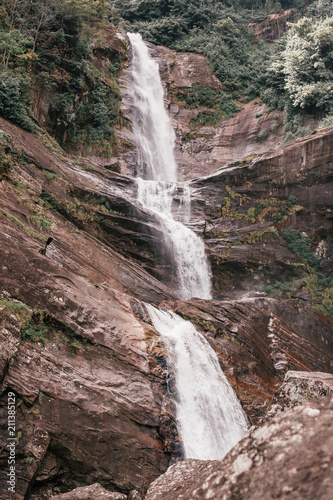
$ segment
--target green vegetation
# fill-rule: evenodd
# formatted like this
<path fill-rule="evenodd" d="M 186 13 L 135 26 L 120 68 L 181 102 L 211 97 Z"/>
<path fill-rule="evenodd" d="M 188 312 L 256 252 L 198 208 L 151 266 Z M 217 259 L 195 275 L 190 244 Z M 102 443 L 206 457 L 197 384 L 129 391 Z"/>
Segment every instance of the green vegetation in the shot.
<path fill-rule="evenodd" d="M 297 255 L 303 258 L 311 268 L 315 269 L 319 269 L 319 261 L 315 254 L 310 250 L 309 245 L 312 241 L 304 235 L 299 231 L 291 229 L 292 230 L 284 230 L 281 235 L 289 242 L 288 248 Z"/>
<path fill-rule="evenodd" d="M 30 132 L 34 131 L 36 127 L 33 120 L 29 115 L 29 106 L 30 102 L 29 95 L 29 89 L 30 79 L 20 74 L 16 74 L 8 72 L 4 72 L 0 74 L 0 114 L 5 118 L 12 121 Z"/>
<path fill-rule="evenodd" d="M 22 330 L 22 340 L 25 340 L 33 342 L 40 342 L 45 345 L 46 341 L 46 335 L 48 331 L 47 327 L 44 325 L 35 321 L 30 321 Z"/>
<path fill-rule="evenodd" d="M 43 311 L 37 308 L 31 308 L 26 304 L 17 300 L 6 300 L 0 299 L 0 308 L 9 315 L 15 316 L 18 320 L 21 333 L 21 342 L 38 342 L 44 345 L 52 339 L 62 343 L 65 343 L 69 346 L 77 348 L 87 347 L 90 344 L 88 340 L 77 335 L 74 331 L 48 315 Z M 39 395 L 39 403 L 42 403 L 43 394 L 40 390 Z"/>
<path fill-rule="evenodd" d="M 192 122 L 189 138 L 195 137 L 195 130 L 202 126 L 216 125 L 241 109 L 235 101 L 247 102 L 257 97 L 268 104 L 270 110 L 278 108 L 284 111 L 284 135 L 287 142 L 310 132 L 309 118 L 316 118 L 321 129 L 332 123 L 333 29 L 333 12 L 331 0 L 317 0 L 304 7 L 303 0 L 268 1 L 256 0 L 117 0 L 111 3 L 106 0 L 2 0 L 0 12 L 0 114 L 27 130 L 38 133 L 38 126 L 31 109 L 31 98 L 33 89 L 35 108 L 42 99 L 50 100 L 47 128 L 63 148 L 72 151 L 108 155 L 116 154 L 119 146 L 115 134 L 115 126 L 126 124 L 120 109 L 121 100 L 117 77 L 126 57 L 125 53 L 111 48 L 101 34 L 96 36 L 96 29 L 105 28 L 107 20 L 128 31 L 139 31 L 145 40 L 181 51 L 193 51 L 206 55 L 212 72 L 219 78 L 223 85 L 223 92 L 198 85 L 188 89 L 183 89 L 174 97 L 191 107 L 206 106 Z M 294 22 L 289 30 L 273 43 L 255 37 L 251 25 L 265 20 L 269 15 L 290 8 L 294 9 Z M 105 59 L 107 53 L 109 64 L 95 64 L 96 46 Z M 265 141 L 268 133 L 258 130 L 256 137 L 259 142 Z M 276 133 L 276 125 L 269 133 Z"/>
<path fill-rule="evenodd" d="M 333 53 L 333 10 L 331 0 L 317 0 L 306 6 L 303 0 L 268 1 L 242 0 L 136 0 L 115 0 L 111 21 L 129 31 L 139 31 L 145 40 L 177 50 L 198 52 L 207 56 L 211 70 L 224 84 L 220 104 L 212 99 L 204 104 L 196 90 L 181 93 L 188 106 L 203 105 L 217 109 L 217 114 L 207 111 L 199 115 L 194 126 L 215 125 L 224 117 L 232 116 L 236 111 L 235 99 L 245 103 L 254 98 L 259 97 L 268 104 L 270 112 L 277 108 L 284 111 L 284 135 L 286 142 L 311 132 L 309 118 L 318 118 L 332 115 L 333 97 L 332 89 Z M 294 8 L 294 22 L 285 35 L 282 30 L 280 38 L 274 42 L 255 38 L 249 24 L 264 21 L 271 13 L 279 13 L 288 8 Z M 258 142 L 264 141 L 268 134 L 258 130 L 257 138 Z"/>
<path fill-rule="evenodd" d="M 44 242 L 46 241 L 46 238 L 38 233 L 35 233 L 37 232 L 31 230 L 27 227 L 18 219 L 5 210 L 1 208 L 0 207 L 0 212 L 7 217 L 13 222 L 23 229 L 26 233 Z"/>
<path fill-rule="evenodd" d="M 17 301 L 12 301 L 0 299 L 0 308 L 8 314 L 12 314 L 19 320 L 21 324 L 25 324 L 31 319 L 33 311 L 25 304 L 21 302 Z"/>
<path fill-rule="evenodd" d="M 24 303 L 18 301 L 4 300 L 0 300 L 0 308 L 8 314 L 13 315 L 19 320 L 21 332 L 21 337 L 23 341 L 40 342 L 45 344 L 47 330 L 46 326 L 42 323 L 44 314 L 38 309 L 33 309 L 29 307 Z"/>
<path fill-rule="evenodd" d="M 45 170 L 43 170 L 43 172 L 45 176 L 49 183 L 50 182 L 51 182 L 56 179 L 59 178 L 59 175 L 55 173 Z"/>
<path fill-rule="evenodd" d="M 295 230 L 283 230 L 282 235 L 289 243 L 288 248 L 302 259 L 304 263 L 302 272 L 300 278 L 294 279 L 284 282 L 276 282 L 272 285 L 269 285 L 261 288 L 267 293 L 272 296 L 281 296 L 285 295 L 289 297 L 298 290 L 302 289 L 308 292 L 312 300 L 313 306 L 316 310 L 322 314 L 327 315 L 333 318 L 333 277 L 325 277 L 320 270 L 320 263 L 318 258 L 311 250 L 310 245 L 312 241 L 299 231 Z"/>
<path fill-rule="evenodd" d="M 283 229 L 290 215 L 306 210 L 300 205 L 296 196 L 291 195 L 285 200 L 273 198 L 252 199 L 246 195 L 236 192 L 234 187 L 225 186 L 226 195 L 221 206 L 221 216 L 229 218 L 233 221 L 241 220 L 250 222 L 252 224 L 265 224 L 266 226 L 261 229 L 246 232 L 242 232 L 242 223 L 235 230 L 228 232 L 213 231 L 213 237 L 221 240 L 222 245 L 221 254 L 214 256 L 214 264 L 219 265 L 223 264 L 223 258 L 229 258 L 232 246 L 247 244 L 264 246 L 269 242 L 277 240 L 273 245 L 287 245 L 291 252 L 298 256 L 296 261 L 287 263 L 297 271 L 287 281 L 278 281 L 272 284 L 268 280 L 265 286 L 260 285 L 259 290 L 264 291 L 271 296 L 279 296 L 290 297 L 299 290 L 305 290 L 311 299 L 312 305 L 319 313 L 333 317 L 333 276 L 324 276 L 319 258 L 314 251 L 314 242 L 303 233 L 295 229 Z M 264 266 L 260 262 L 256 270 L 261 271 Z M 252 279 L 259 280 L 258 274 L 254 274 Z M 247 269 L 253 274 L 254 269 Z"/>
<path fill-rule="evenodd" d="M 37 132 L 38 127 L 30 107 L 30 101 L 33 89 L 35 102 L 44 99 L 50 100 L 48 128 L 62 147 L 69 149 L 81 147 L 84 151 L 102 152 L 110 155 L 116 144 L 114 126 L 121 121 L 120 106 L 121 99 L 116 77 L 125 56 L 114 51 L 115 61 L 110 54 L 110 70 L 99 72 L 92 63 L 93 55 L 92 42 L 96 28 L 102 27 L 110 14 L 110 3 L 106 0 L 65 0 L 2 0 L 0 11 L 0 114 L 30 132 Z"/>
<path fill-rule="evenodd" d="M 113 214 L 119 216 L 124 216 L 126 215 L 112 208 L 108 200 L 104 197 L 94 197 L 88 196 L 86 200 L 78 199 L 71 191 L 69 199 L 61 199 L 42 190 L 41 196 L 42 200 L 51 208 L 55 211 L 60 213 L 69 220 L 80 227 L 87 223 L 95 222 L 100 223 L 104 218 L 104 214 Z"/>
<path fill-rule="evenodd" d="M 219 89 L 215 89 L 199 84 L 195 84 L 190 88 L 177 89 L 177 92 L 173 94 L 175 101 L 183 103 L 187 107 L 191 109 L 199 108 L 201 106 L 206 107 L 211 109 L 200 111 L 196 119 L 192 121 L 193 128 L 197 128 L 201 126 L 215 126 L 223 120 L 234 116 L 234 113 L 238 112 L 241 108 L 235 104 L 230 95 Z"/>
<path fill-rule="evenodd" d="M 42 230 L 49 231 L 49 230 L 51 226 L 51 221 L 44 217 L 40 215 L 38 216 L 29 216 L 27 217 L 29 221 Z"/>
<path fill-rule="evenodd" d="M 256 200 L 255 205 L 251 199 L 246 195 L 238 193 L 231 189 L 230 186 L 226 186 L 225 190 L 228 196 L 225 196 L 221 209 L 221 217 L 229 217 L 234 221 L 243 219 L 252 223 L 258 222 L 261 224 L 272 221 L 273 222 L 278 223 L 286 220 L 288 216 L 303 209 L 295 196 L 290 196 L 286 201 L 273 198 L 271 198 Z M 268 232 L 276 233 L 271 228 Z"/>
<path fill-rule="evenodd" d="M 329 277 L 325 277 L 322 273 L 316 272 L 309 267 L 306 273 L 305 271 L 300 278 L 283 282 L 276 281 L 273 285 L 268 285 L 259 288 L 271 296 L 285 296 L 289 297 L 298 290 L 302 289 L 306 291 L 312 299 L 312 303 L 315 310 L 322 314 L 329 316 L 333 319 L 333 278 Z"/>
<path fill-rule="evenodd" d="M 12 166 L 11 158 L 9 154 L 8 141 L 8 140 L 6 136 L 0 128 L 0 176 L 7 176 Z"/>

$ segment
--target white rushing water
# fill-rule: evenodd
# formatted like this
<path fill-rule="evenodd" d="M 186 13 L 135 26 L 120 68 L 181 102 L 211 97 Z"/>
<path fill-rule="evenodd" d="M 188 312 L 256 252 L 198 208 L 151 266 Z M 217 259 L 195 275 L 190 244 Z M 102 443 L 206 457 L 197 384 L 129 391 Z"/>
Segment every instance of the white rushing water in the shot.
<path fill-rule="evenodd" d="M 176 291 L 181 298 L 186 300 L 192 297 L 211 299 L 211 285 L 210 270 L 202 239 L 191 230 L 173 217 L 172 210 L 173 199 L 176 192 L 182 191 L 179 218 L 187 222 L 190 212 L 190 194 L 187 184 L 176 184 L 177 176 L 177 167 L 174 155 L 175 135 L 169 118 L 164 106 L 163 91 L 157 63 L 150 56 L 148 50 L 140 35 L 128 33 L 132 48 L 132 86 L 130 90 L 135 108 L 135 114 L 133 120 L 133 130 L 140 153 L 139 158 L 143 178 L 137 179 L 138 185 L 138 200 L 147 209 L 153 212 L 159 217 L 166 236 L 165 244 L 171 247 L 174 256 L 177 287 Z"/>
<path fill-rule="evenodd" d="M 174 155 L 174 147 L 175 137 L 170 120 L 164 107 L 163 92 L 157 64 L 149 55 L 148 49 L 139 34 L 128 34 L 132 48 L 132 76 L 133 84 L 130 90 L 135 108 L 133 123 L 133 130 L 139 151 L 139 162 L 142 178 L 137 178 L 138 190 L 138 200 L 144 208 L 152 212 L 158 217 L 165 236 L 165 244 L 173 251 L 178 295 L 185 300 L 195 297 L 211 299 L 211 274 L 202 239 L 184 224 L 188 224 L 190 219 L 190 191 L 187 183 L 177 183 L 177 167 Z M 175 375 L 177 418 L 186 458 L 211 459 L 221 459 L 243 436 L 247 428 L 247 420 L 241 406 L 220 367 L 217 356 L 209 344 L 190 322 L 184 320 L 172 312 L 160 310 L 147 305 L 153 324 L 166 342 L 168 353 L 168 366 Z"/>
<path fill-rule="evenodd" d="M 179 190 L 175 184 L 137 179 L 138 185 L 138 199 L 144 207 L 155 213 L 159 218 L 166 237 L 165 242 L 173 251 L 178 287 L 176 291 L 180 298 L 187 300 L 193 297 L 197 297 L 207 299 L 211 299 L 211 273 L 205 251 L 204 241 L 190 229 L 186 226 L 173 218 L 172 211 L 172 203 L 176 188 L 179 196 Z M 177 216 L 187 222 L 189 217 L 190 201 L 190 194 L 188 190 L 184 190 L 180 199 L 180 205 Z"/>
<path fill-rule="evenodd" d="M 177 395 L 176 400 L 176 412 L 179 430 L 183 443 L 186 458 L 194 458 L 206 460 L 221 459 L 244 435 L 248 427 L 248 421 L 236 396 L 221 369 L 215 352 L 203 336 L 194 327 L 191 323 L 172 312 L 159 310 L 150 305 L 146 305 L 154 325 L 165 340 L 168 352 L 168 366 L 175 375 Z"/>
<path fill-rule="evenodd" d="M 173 152 L 175 141 L 175 135 L 168 115 L 164 105 L 164 93 L 160 78 L 158 64 L 150 57 L 148 49 L 139 34 L 128 33 L 132 49 L 132 72 L 133 84 L 131 90 L 134 105 L 136 109 L 136 114 L 133 124 L 133 130 L 140 153 L 139 162 L 143 177 L 157 181 L 161 180 L 175 182 L 177 178 L 177 167 Z"/>

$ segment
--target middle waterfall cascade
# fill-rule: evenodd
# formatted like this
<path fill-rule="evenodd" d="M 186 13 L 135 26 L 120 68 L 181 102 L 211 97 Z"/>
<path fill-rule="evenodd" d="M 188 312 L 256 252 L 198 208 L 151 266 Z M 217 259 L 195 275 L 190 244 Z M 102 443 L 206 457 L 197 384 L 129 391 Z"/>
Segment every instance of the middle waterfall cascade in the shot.
<path fill-rule="evenodd" d="M 166 244 L 171 243 L 174 257 L 178 284 L 177 292 L 180 298 L 187 300 L 193 297 L 197 297 L 207 299 L 211 299 L 211 285 L 210 270 L 205 252 L 205 248 L 203 240 L 190 229 L 180 222 L 174 220 L 172 213 L 172 207 L 173 197 L 178 185 L 163 182 L 149 181 L 138 178 L 138 200 L 145 207 L 156 214 L 159 218 L 162 226 L 167 237 Z M 186 189 L 182 191 L 180 207 L 177 216 L 187 222 L 189 217 L 190 205 L 190 192 Z"/>
<path fill-rule="evenodd" d="M 155 327 L 161 334 L 166 343 L 168 351 L 168 362 L 175 374 L 177 395 L 176 400 L 176 411 L 180 434 L 182 438 L 186 458 L 193 458 L 207 460 L 221 459 L 244 435 L 248 427 L 248 421 L 236 396 L 221 369 L 217 355 L 205 338 L 198 332 L 192 324 L 170 311 L 159 310 L 148 304 L 146 306 Z"/>
<path fill-rule="evenodd" d="M 177 182 L 177 167 L 174 155 L 175 136 L 170 120 L 164 107 L 163 90 L 157 63 L 150 57 L 148 50 L 140 35 L 128 33 L 132 49 L 132 86 L 129 90 L 134 104 L 133 131 L 139 151 L 138 161 L 142 177 L 137 178 L 138 200 L 145 209 L 155 214 L 159 220 L 165 236 L 165 244 L 171 246 L 174 258 L 178 296 L 184 300 L 194 297 L 211 300 L 211 274 L 203 240 L 184 224 L 188 224 L 190 219 L 190 192 L 188 184 Z M 192 324 L 170 311 L 164 311 L 147 304 L 147 309 L 154 325 L 165 341 L 168 349 L 168 366 L 174 370 L 177 395 L 176 407 L 179 430 L 183 441 L 186 458 L 211 459 L 221 459 L 243 436 L 248 426 L 247 419 L 233 391 L 220 367 L 217 356 L 211 346 Z M 173 208 L 178 202 L 178 209 Z"/>

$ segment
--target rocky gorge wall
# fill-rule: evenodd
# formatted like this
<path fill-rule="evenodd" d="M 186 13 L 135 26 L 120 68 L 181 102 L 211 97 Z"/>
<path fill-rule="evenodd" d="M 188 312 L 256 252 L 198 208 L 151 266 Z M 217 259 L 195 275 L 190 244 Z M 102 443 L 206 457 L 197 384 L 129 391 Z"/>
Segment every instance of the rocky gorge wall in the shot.
<path fill-rule="evenodd" d="M 150 326 L 139 321 L 134 314 L 136 296 L 155 304 L 172 296 L 172 292 L 99 239 L 96 221 L 104 221 L 100 201 L 106 178 L 95 176 L 72 162 L 60 150 L 52 152 L 38 140 L 3 120 L 0 126 L 9 139 L 7 150 L 12 160 L 10 171 L 1 182 L 1 299 L 2 389 L 1 446 L 5 448 L 6 436 L 5 406 L 7 391 L 13 391 L 18 397 L 17 419 L 20 435 L 17 448 L 17 498 L 43 498 L 53 492 L 97 481 L 109 487 L 128 492 L 133 489 L 143 489 L 167 467 L 177 440 L 171 401 L 166 391 L 165 368 L 156 333 Z M 40 253 L 49 234 L 54 239 L 44 255 Z M 1 484 L 3 489 L 6 470 L 2 467 Z M 6 463 L 6 452 L 2 459 Z"/>
<path fill-rule="evenodd" d="M 188 179 L 192 196 L 191 227 L 204 237 L 213 272 L 214 300 L 179 301 L 173 291 L 172 257 L 163 251 L 160 223 L 137 203 L 137 186 L 131 175 L 135 173 L 136 153 L 129 125 L 118 130 L 120 154 L 109 161 L 68 155 L 45 133 L 36 138 L 2 119 L 0 126 L 6 137 L 2 150 L 0 191 L 1 307 L 1 462 L 4 472 L 7 462 L 5 413 L 8 390 L 17 393 L 18 449 L 17 474 L 17 498 L 46 499 L 62 493 L 68 498 L 106 498 L 132 497 L 144 494 L 150 483 L 181 457 L 181 445 L 176 427 L 173 402 L 167 390 L 165 349 L 141 302 L 164 305 L 193 322 L 217 351 L 223 369 L 253 424 L 265 419 L 271 403 L 283 405 L 275 394 L 288 370 L 333 373 L 332 319 L 325 313 L 313 274 L 302 257 L 290 249 L 282 233 L 287 228 L 307 233 L 313 253 L 317 252 L 322 272 L 328 275 L 332 268 L 332 129 L 327 129 L 275 150 L 282 137 L 278 127 L 263 144 L 257 141 L 258 125 L 267 130 L 282 120 L 264 112 L 266 107 L 252 102 L 230 120 L 208 130 L 192 130 L 191 121 L 201 110 L 188 108 L 174 99 L 174 90 L 197 84 L 220 89 L 220 83 L 210 75 L 203 56 L 175 53 L 164 48 L 151 46 L 163 74 L 167 101 L 177 135 L 176 152 L 183 178 Z M 227 461 L 231 476 L 239 470 L 251 474 L 254 466 L 265 477 L 262 455 L 251 451 L 275 430 L 264 430 L 243 442 Z M 330 415 L 328 401 L 311 405 L 312 413 L 300 410 L 280 416 L 281 429 L 289 429 L 299 417 L 304 430 L 323 436 L 330 429 L 326 417 L 314 424 L 313 414 Z M 290 276 L 297 282 L 286 296 L 270 297 L 257 286 Z M 126 69 L 121 78 L 124 112 L 130 121 L 132 107 L 125 92 L 129 73 Z M 207 465 L 199 464 L 198 481 L 202 484 Z M 2 471 L 0 497 L 7 498 L 3 484 L 6 475 Z M 293 428 L 292 433 L 297 443 L 303 434 Z M 302 402 L 317 395 L 310 388 Z M 231 494 L 247 493 L 242 484 Z M 226 481 L 225 494 L 231 495 L 230 482 Z M 325 444 L 323 439 L 318 442 L 318 455 Z M 302 283 L 304 272 L 311 283 Z M 45 249 L 48 236 L 54 239 Z M 290 449 L 291 463 L 297 460 Z M 186 134 L 197 135 L 184 141 Z M 68 492 L 80 488 L 76 495 Z"/>

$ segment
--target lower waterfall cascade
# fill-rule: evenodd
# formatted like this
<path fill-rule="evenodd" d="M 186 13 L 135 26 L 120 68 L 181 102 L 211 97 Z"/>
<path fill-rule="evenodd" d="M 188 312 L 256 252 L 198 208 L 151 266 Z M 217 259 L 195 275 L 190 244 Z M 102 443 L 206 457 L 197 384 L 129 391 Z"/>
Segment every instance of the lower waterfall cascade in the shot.
<path fill-rule="evenodd" d="M 153 213 L 158 219 L 165 235 L 165 245 L 170 246 L 174 259 L 175 281 L 177 285 L 175 292 L 183 301 L 195 297 L 211 300 L 211 273 L 203 240 L 188 227 L 190 216 L 190 192 L 188 184 L 177 182 L 177 167 L 174 155 L 175 134 L 164 106 L 164 94 L 157 63 L 150 57 L 147 47 L 139 34 L 128 34 L 132 49 L 132 86 L 129 90 L 137 111 L 133 119 L 133 131 L 139 151 L 138 160 L 141 175 L 137 178 L 138 200 L 144 209 Z M 175 373 L 176 399 L 176 416 L 186 458 L 208 459 L 221 459 L 244 435 L 248 427 L 248 420 L 238 400 L 220 367 L 217 355 L 205 338 L 196 330 L 192 324 L 171 311 L 165 311 L 146 304 L 152 323 L 165 342 L 167 349 L 168 367 Z M 176 192 L 180 200 L 177 214 L 173 209 L 173 203 Z"/>
<path fill-rule="evenodd" d="M 175 313 L 158 309 L 150 305 L 146 305 L 154 326 L 159 332 L 166 343 L 168 354 L 168 365 L 175 375 L 176 383 L 176 410 L 177 420 L 186 458 L 209 460 L 222 459 L 228 452 L 244 435 L 248 427 L 248 420 L 233 390 L 221 369 L 217 355 L 203 335 L 198 332 L 191 322 L 185 320 Z"/>

